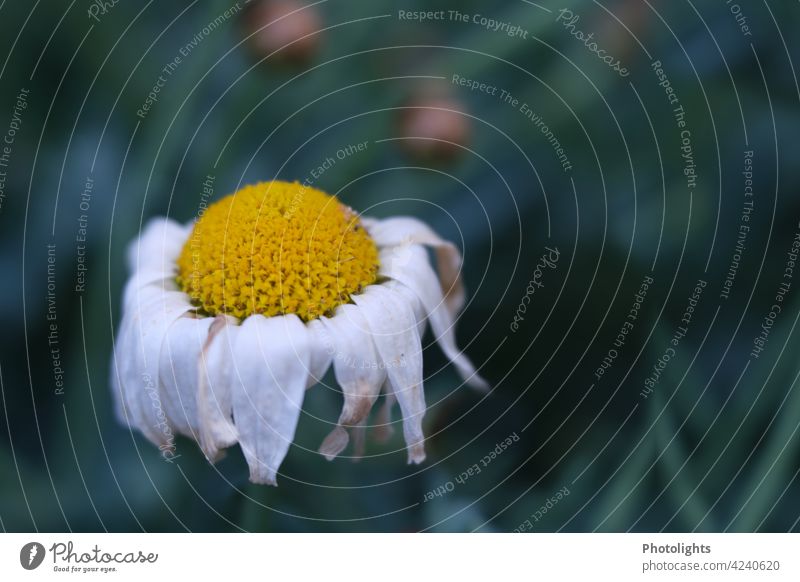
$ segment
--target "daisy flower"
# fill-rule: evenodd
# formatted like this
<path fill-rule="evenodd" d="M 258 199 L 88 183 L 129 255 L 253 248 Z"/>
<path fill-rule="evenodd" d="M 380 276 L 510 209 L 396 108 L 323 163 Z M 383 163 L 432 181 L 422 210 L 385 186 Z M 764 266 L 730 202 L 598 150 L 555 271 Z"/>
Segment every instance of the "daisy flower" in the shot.
<path fill-rule="evenodd" d="M 330 460 L 337 456 L 353 437 L 356 455 L 361 453 L 368 415 L 382 392 L 385 396 L 373 426 L 376 438 L 386 438 L 391 427 L 390 410 L 396 402 L 401 410 L 409 463 L 421 463 L 425 457 L 422 422 L 425 411 L 421 337 L 428 323 L 440 347 L 467 383 L 482 390 L 488 386 L 454 342 L 454 321 L 466 298 L 460 280 L 461 258 L 458 249 L 415 218 L 397 217 L 380 220 L 361 217 L 334 197 L 305 185 L 275 181 L 247 186 L 209 206 L 196 220 L 185 226 L 165 218 L 152 219 L 127 251 L 131 275 L 124 290 L 122 315 L 113 352 L 111 380 L 118 418 L 166 452 L 173 451 L 175 433 L 194 439 L 211 462 L 219 459 L 224 449 L 238 442 L 246 459 L 252 482 L 275 484 L 277 472 L 293 441 L 306 390 L 320 382 L 331 365 L 345 400 L 337 424 L 320 446 L 320 453 Z M 433 249 L 438 269 L 431 266 L 427 248 Z"/>

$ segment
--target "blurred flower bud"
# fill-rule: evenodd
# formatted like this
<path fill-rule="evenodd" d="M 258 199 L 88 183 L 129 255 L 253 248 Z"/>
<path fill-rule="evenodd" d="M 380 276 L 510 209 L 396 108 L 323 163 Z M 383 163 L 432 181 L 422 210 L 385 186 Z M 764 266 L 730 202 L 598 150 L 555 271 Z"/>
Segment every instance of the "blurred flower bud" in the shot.
<path fill-rule="evenodd" d="M 293 0 L 253 0 L 244 15 L 243 22 L 244 33 L 247 38 L 248 47 L 255 57 L 260 59 L 270 56 L 268 62 L 273 63 L 293 65 L 305 65 L 313 58 L 317 51 L 320 40 L 319 30 L 323 27 L 321 17 L 315 6 L 306 7 L 303 3 Z"/>
<path fill-rule="evenodd" d="M 412 98 L 400 111 L 399 124 L 399 132 L 402 139 L 400 143 L 409 155 L 418 160 L 428 162 L 449 162 L 463 152 L 463 147 L 468 145 L 470 132 L 470 118 L 464 115 L 465 107 L 461 102 L 452 96 L 439 94 L 424 94 Z"/>
<path fill-rule="evenodd" d="M 605 11 L 597 11 L 592 29 L 597 31 L 597 37 L 603 44 L 608 53 L 623 61 L 623 65 L 629 65 L 644 54 L 638 42 L 643 42 L 653 16 L 653 9 L 646 3 L 636 0 L 621 0 L 614 5 L 610 7 L 611 14 Z"/>

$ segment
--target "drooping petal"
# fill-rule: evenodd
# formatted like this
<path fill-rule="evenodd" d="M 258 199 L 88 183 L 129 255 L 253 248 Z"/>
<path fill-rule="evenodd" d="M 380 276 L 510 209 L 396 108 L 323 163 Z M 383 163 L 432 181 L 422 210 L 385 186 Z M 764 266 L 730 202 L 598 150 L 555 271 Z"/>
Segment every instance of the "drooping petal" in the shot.
<path fill-rule="evenodd" d="M 351 436 L 353 443 L 353 448 L 352 461 L 357 462 L 363 457 L 365 449 L 366 435 L 366 419 L 363 419 L 362 421 L 350 428 Z"/>
<path fill-rule="evenodd" d="M 416 293 L 409 288 L 392 280 L 388 282 L 392 289 L 402 296 L 411 308 L 415 318 L 417 326 L 417 332 L 421 339 L 424 336 L 427 325 L 427 315 L 424 307 Z"/>
<path fill-rule="evenodd" d="M 461 255 L 457 247 L 452 243 L 441 238 L 426 224 L 414 218 L 408 217 L 394 217 L 376 222 L 367 226 L 368 231 L 379 247 L 388 247 L 406 244 L 419 244 L 434 247 L 437 259 L 438 274 L 445 297 L 445 304 L 453 317 L 461 310 L 465 302 L 465 291 L 460 276 L 462 261 Z"/>
<path fill-rule="evenodd" d="M 220 458 L 222 449 L 226 448 L 237 442 L 238 434 L 232 419 L 233 354 L 235 353 L 237 337 L 240 333 L 240 328 L 236 325 L 236 318 L 224 315 L 217 315 L 210 325 L 207 337 L 195 366 L 198 376 L 198 389 L 196 399 L 199 427 L 199 443 L 207 459 L 213 462 Z"/>
<path fill-rule="evenodd" d="M 427 254 L 423 248 L 417 245 L 411 245 L 402 252 L 408 255 L 408 260 L 400 261 L 392 259 L 396 252 L 392 247 L 384 250 L 380 253 L 381 267 L 381 274 L 397 281 L 413 291 L 423 306 L 435 337 L 442 350 L 456 368 L 463 379 L 472 387 L 481 390 L 488 390 L 488 383 L 476 373 L 474 366 L 463 352 L 459 351 L 456 345 L 453 316 L 444 305 L 444 300 L 437 276 L 429 264 Z"/>
<path fill-rule="evenodd" d="M 121 361 L 132 354 L 132 340 L 130 332 L 132 328 L 133 314 L 141 309 L 142 305 L 169 291 L 175 291 L 168 284 L 160 285 L 152 283 L 148 284 L 141 284 L 141 277 L 132 276 L 126 283 L 124 290 L 122 308 L 122 314 L 116 334 L 110 373 L 115 414 L 120 423 L 129 427 L 134 426 L 134 420 L 131 416 L 126 405 L 127 396 L 123 386 L 120 371 Z"/>
<path fill-rule="evenodd" d="M 140 272 L 155 274 L 161 274 L 168 277 L 174 276 L 176 269 L 176 262 L 186 241 L 191 233 L 192 225 L 185 226 L 164 217 L 157 217 L 149 220 L 143 228 L 139 237 L 128 245 L 127 252 L 127 259 L 129 272 L 135 274 Z"/>
<path fill-rule="evenodd" d="M 332 318 L 320 318 L 319 322 L 324 327 L 328 340 L 334 348 L 333 361 L 334 372 L 338 383 L 343 392 L 344 402 L 337 426 L 323 442 L 320 452 L 330 461 L 345 448 L 349 440 L 348 433 L 342 427 L 356 425 L 366 418 L 378 396 L 381 387 L 386 377 L 386 372 L 384 362 L 376 351 L 367 321 L 359 308 L 353 305 L 341 305 Z"/>
<path fill-rule="evenodd" d="M 310 338 L 311 344 L 308 379 L 306 387 L 308 389 L 321 382 L 327 371 L 330 367 L 335 350 L 332 343 L 328 336 L 319 319 L 315 319 L 307 323 L 307 328 L 310 334 Z"/>
<path fill-rule="evenodd" d="M 233 412 L 240 444 L 250 468 L 250 480 L 256 483 L 276 484 L 276 474 L 293 440 L 301 409 L 309 371 L 311 341 L 309 333 L 302 321 L 294 315 L 266 318 L 260 315 L 249 316 L 243 323 L 235 345 L 233 391 Z"/>
<path fill-rule="evenodd" d="M 214 319 L 209 317 L 182 317 L 175 321 L 168 329 L 162 348 L 160 359 L 160 384 L 162 389 L 161 396 L 165 412 L 177 431 L 199 441 L 199 423 L 197 405 L 197 396 L 199 389 L 199 364 L 202 351 L 208 339 L 209 330 Z"/>
<path fill-rule="evenodd" d="M 160 446 L 168 443 L 173 437 L 173 427 L 166 415 L 161 398 L 159 371 L 161 349 L 168 329 L 175 321 L 193 308 L 185 294 L 172 291 L 165 291 L 155 286 L 143 288 L 125 309 L 115 349 L 112 383 L 115 389 L 122 397 L 117 408 L 127 425 L 136 427 L 153 443 Z"/>
<path fill-rule="evenodd" d="M 408 451 L 408 463 L 421 463 L 425 457 L 422 421 L 426 408 L 422 382 L 423 378 L 421 344 L 413 311 L 404 297 L 386 285 L 373 285 L 366 288 L 363 294 L 353 296 L 353 300 L 363 312 L 372 333 L 373 340 L 386 369 L 388 385 L 400 405 L 403 416 L 403 429 Z"/>
<path fill-rule="evenodd" d="M 378 395 L 387 373 L 384 362 L 375 347 L 368 323 L 361 309 L 353 305 L 342 305 L 336 311 L 334 317 L 322 319 L 322 323 L 334 339 L 336 348 L 333 361 L 335 376 L 343 391 L 344 403 L 339 422 L 344 425 L 354 425 L 367 417 Z"/>
<path fill-rule="evenodd" d="M 349 435 L 346 429 L 338 423 L 333 430 L 324 438 L 318 450 L 328 461 L 332 460 L 342 452 L 347 446 L 349 442 Z"/>
<path fill-rule="evenodd" d="M 384 393 L 384 399 L 383 403 L 379 408 L 374 420 L 373 433 L 375 440 L 380 443 L 384 443 L 388 441 L 394 433 L 394 429 L 391 418 L 392 409 L 397 400 L 388 385 L 384 385 L 383 389 Z"/>

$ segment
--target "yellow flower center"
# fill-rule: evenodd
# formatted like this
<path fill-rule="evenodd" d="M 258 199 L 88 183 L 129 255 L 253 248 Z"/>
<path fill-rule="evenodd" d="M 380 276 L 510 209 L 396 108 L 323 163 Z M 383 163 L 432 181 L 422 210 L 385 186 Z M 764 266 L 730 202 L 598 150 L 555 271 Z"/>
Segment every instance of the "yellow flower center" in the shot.
<path fill-rule="evenodd" d="M 223 313 L 243 318 L 253 314 L 268 316 L 294 313 L 306 322 L 330 312 L 337 306 L 348 302 L 351 296 L 376 280 L 378 269 L 378 250 L 352 210 L 324 192 L 296 183 L 273 181 L 245 187 L 210 206 L 197 222 L 178 259 L 178 284 L 209 316 Z"/>

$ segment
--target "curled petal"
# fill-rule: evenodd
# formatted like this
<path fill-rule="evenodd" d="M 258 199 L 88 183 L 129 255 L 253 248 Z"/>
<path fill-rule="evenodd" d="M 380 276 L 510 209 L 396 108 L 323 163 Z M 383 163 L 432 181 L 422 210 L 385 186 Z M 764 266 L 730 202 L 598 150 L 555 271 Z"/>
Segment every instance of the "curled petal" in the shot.
<path fill-rule="evenodd" d="M 166 444 L 173 438 L 173 427 L 166 415 L 161 397 L 159 370 L 162 346 L 169 327 L 178 319 L 193 308 L 183 293 L 162 290 L 154 285 L 142 290 L 125 310 L 115 347 L 112 365 L 112 379 L 113 391 L 118 398 L 116 410 L 125 424 L 136 427 L 152 442 L 158 446 Z"/>
<path fill-rule="evenodd" d="M 319 451 L 329 460 L 339 454 L 348 443 L 348 433 L 341 427 L 355 425 L 366 419 L 379 394 L 380 389 L 386 378 L 386 372 L 384 363 L 375 348 L 368 324 L 363 314 L 358 307 L 351 305 L 341 305 L 332 318 L 320 318 L 320 323 L 324 329 L 327 342 L 333 349 L 333 366 L 337 381 L 343 392 L 344 402 L 337 426 L 325 440 Z"/>
<path fill-rule="evenodd" d="M 346 428 L 338 424 L 326 437 L 318 450 L 328 461 L 332 460 L 337 456 L 345 449 L 351 438 Z M 349 429 L 352 436 L 354 452 L 351 458 L 354 462 L 360 460 L 364 453 L 365 447 L 366 420 L 363 420 Z"/>
<path fill-rule="evenodd" d="M 376 349 L 367 320 L 359 308 L 353 305 L 342 305 L 337 309 L 334 317 L 321 320 L 334 340 L 336 349 L 333 360 L 335 376 L 344 393 L 344 405 L 339 420 L 342 425 L 354 425 L 367 417 L 377 397 L 387 374 L 384 363 Z"/>
<path fill-rule="evenodd" d="M 481 390 L 488 390 L 488 385 L 484 379 L 479 376 L 467 356 L 456 347 L 453 318 L 450 311 L 444 307 L 442 292 L 435 273 L 429 264 L 427 255 L 424 249 L 417 245 L 412 245 L 406 252 L 410 255 L 409 260 L 401 262 L 389 260 L 384 261 L 384 254 L 390 255 L 393 251 L 389 249 L 381 252 L 381 274 L 397 281 L 412 290 L 423 306 L 435 337 L 442 350 L 456 368 L 463 379 L 474 388 Z"/>
<path fill-rule="evenodd" d="M 170 326 L 165 337 L 160 357 L 160 378 L 162 390 L 161 396 L 167 416 L 177 431 L 199 441 L 199 429 L 197 403 L 197 396 L 199 389 L 199 373 L 198 366 L 203 348 L 207 340 L 213 318 L 181 317 Z"/>
<path fill-rule="evenodd" d="M 361 308 L 371 330 L 376 347 L 386 369 L 388 386 L 400 405 L 403 416 L 403 429 L 408 451 L 408 463 L 421 463 L 425 458 L 422 421 L 426 408 L 422 382 L 422 365 L 421 344 L 413 311 L 404 297 L 387 287 L 378 285 L 366 287 L 365 293 L 353 296 L 354 302 Z"/>
<path fill-rule="evenodd" d="M 232 359 L 237 338 L 241 329 L 235 325 L 235 318 L 219 314 L 213 320 L 195 368 L 198 375 L 198 389 L 196 397 L 199 426 L 199 443 L 203 452 L 212 463 L 220 458 L 222 449 L 229 447 L 237 441 L 238 435 L 232 420 L 231 384 L 232 380 Z"/>
<path fill-rule="evenodd" d="M 329 462 L 337 456 L 344 450 L 349 442 L 349 436 L 346 429 L 340 425 L 337 425 L 325 438 L 319 448 L 319 453 L 322 454 Z"/>
<path fill-rule="evenodd" d="M 445 304 L 453 317 L 462 309 L 465 302 L 465 291 L 460 276 L 462 264 L 461 254 L 455 245 L 441 238 L 426 224 L 414 218 L 408 217 L 394 217 L 389 219 L 373 222 L 367 227 L 371 235 L 379 247 L 388 247 L 406 244 L 420 244 L 434 248 L 437 259 L 438 274 L 445 298 Z"/>

